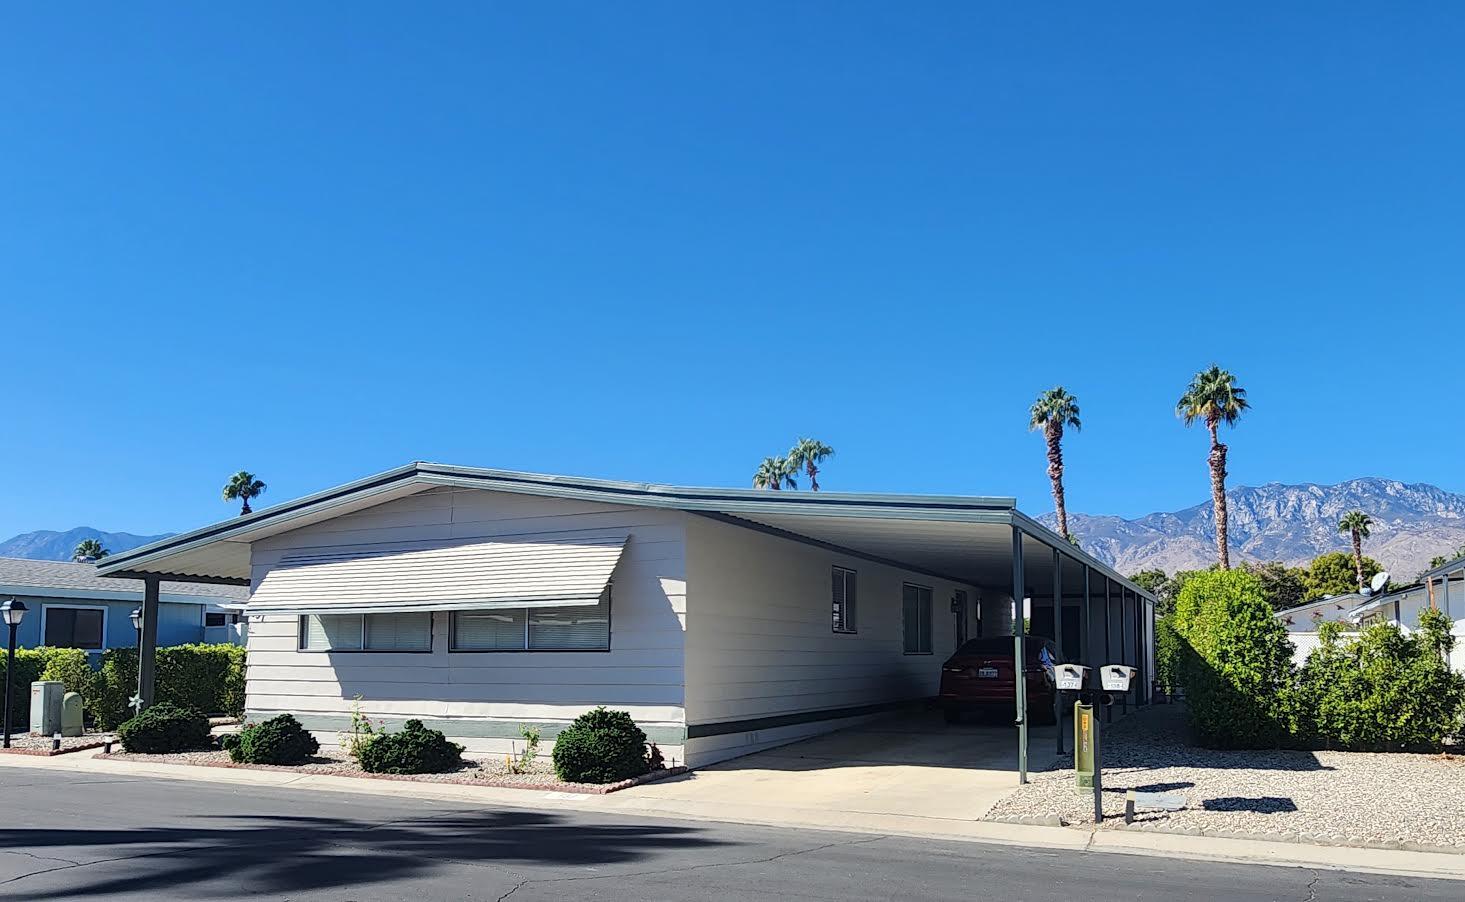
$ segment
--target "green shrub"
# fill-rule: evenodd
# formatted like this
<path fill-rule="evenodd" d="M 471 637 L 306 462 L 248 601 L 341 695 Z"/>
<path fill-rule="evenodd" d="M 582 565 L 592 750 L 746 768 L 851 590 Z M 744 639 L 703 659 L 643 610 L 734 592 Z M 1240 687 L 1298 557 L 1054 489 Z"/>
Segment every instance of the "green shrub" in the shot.
<path fill-rule="evenodd" d="M 356 750 L 356 758 L 362 769 L 372 773 L 409 774 L 446 772 L 461 767 L 463 746 L 447 741 L 443 733 L 425 728 L 420 720 L 407 720 L 401 732 L 392 733 L 380 732 L 358 744 Z"/>
<path fill-rule="evenodd" d="M 579 716 L 558 735 L 552 754 L 555 769 L 560 779 L 568 782 L 591 783 L 611 783 L 647 773 L 647 737 L 626 711 L 612 711 L 601 707 Z"/>
<path fill-rule="evenodd" d="M 1187 581 L 1177 600 L 1175 619 L 1178 673 L 1186 694 L 1192 725 L 1202 745 L 1220 748 L 1264 748 L 1285 744 L 1291 737 L 1294 669 L 1292 662 L 1293 649 L 1283 625 L 1273 617 L 1259 580 L 1243 570 L 1200 572 Z"/>
<path fill-rule="evenodd" d="M 156 652 L 155 700 L 192 708 L 212 714 L 241 716 L 244 705 L 245 648 L 229 644 L 191 644 L 159 648 Z M 97 717 L 103 728 L 113 728 L 132 715 L 128 700 L 137 692 L 137 654 L 135 648 L 113 648 L 104 653 L 101 670 Z"/>
<path fill-rule="evenodd" d="M 238 734 L 226 734 L 227 740 L 220 743 L 229 753 L 232 760 L 241 763 L 287 765 L 304 763 L 319 750 L 319 743 L 291 714 L 285 713 L 257 724 L 247 725 Z"/>
<path fill-rule="evenodd" d="M 1449 619 L 1439 611 L 1423 611 L 1418 631 L 1408 636 L 1391 623 L 1369 627 L 1356 638 L 1343 638 L 1341 624 L 1324 622 L 1319 629 L 1319 644 L 1310 654 L 1302 670 L 1297 695 L 1299 736 L 1311 744 L 1365 751 L 1434 750 L 1461 732 L 1462 707 L 1465 703 L 1465 676 L 1452 672 L 1446 662 L 1455 642 Z"/>
<path fill-rule="evenodd" d="M 7 660 L 4 654 L 0 654 L 0 671 L 10 682 L 11 698 L 10 711 L 12 733 L 19 733 L 29 731 L 30 697 L 30 684 L 40 679 L 46 665 L 46 656 L 38 649 L 17 649 L 15 656 L 15 673 L 9 673 L 7 669 Z"/>
<path fill-rule="evenodd" d="M 1179 686 L 1179 673 L 1182 640 L 1177 632 L 1173 614 L 1155 620 L 1155 657 L 1156 679 L 1164 692 L 1171 693 Z"/>
<path fill-rule="evenodd" d="M 150 706 L 118 728 L 118 734 L 125 751 L 144 753 L 166 753 L 206 748 L 210 740 L 210 728 L 207 718 L 197 711 L 166 703 L 160 703 Z"/>

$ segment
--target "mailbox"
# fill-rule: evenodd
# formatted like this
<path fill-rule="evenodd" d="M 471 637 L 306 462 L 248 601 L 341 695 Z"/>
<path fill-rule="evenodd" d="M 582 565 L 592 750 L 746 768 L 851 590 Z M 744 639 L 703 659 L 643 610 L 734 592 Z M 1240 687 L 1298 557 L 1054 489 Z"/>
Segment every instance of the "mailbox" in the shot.
<path fill-rule="evenodd" d="M 1061 690 L 1082 690 L 1089 668 L 1075 664 L 1061 664 L 1056 667 L 1055 677 L 1057 688 Z"/>
<path fill-rule="evenodd" d="M 1128 666 L 1111 664 L 1100 667 L 1101 682 L 1103 690 L 1112 691 L 1126 692 L 1130 690 L 1131 681 L 1137 672 L 1136 668 Z"/>

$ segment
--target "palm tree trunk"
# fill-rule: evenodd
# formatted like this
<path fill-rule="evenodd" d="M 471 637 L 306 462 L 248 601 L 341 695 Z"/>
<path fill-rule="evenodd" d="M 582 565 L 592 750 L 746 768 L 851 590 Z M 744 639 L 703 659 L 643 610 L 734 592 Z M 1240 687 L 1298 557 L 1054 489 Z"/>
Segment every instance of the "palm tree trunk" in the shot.
<path fill-rule="evenodd" d="M 1213 419 L 1208 419 L 1207 424 L 1211 439 L 1211 448 L 1208 460 L 1210 465 L 1215 523 L 1215 532 L 1219 566 L 1221 570 L 1230 570 L 1228 543 L 1228 515 L 1225 489 L 1227 446 L 1218 440 L 1218 423 Z"/>
<path fill-rule="evenodd" d="M 1047 441 L 1048 470 L 1057 519 L 1058 533 L 1067 541 L 1070 537 L 1068 528 L 1064 490 L 1062 481 L 1063 469 L 1061 442 L 1063 432 L 1062 425 L 1050 422 L 1045 430 L 1045 437 Z"/>
<path fill-rule="evenodd" d="M 806 466 L 807 473 L 810 479 L 810 486 L 812 491 L 819 492 L 819 486 L 817 479 L 818 467 L 810 461 Z"/>
<path fill-rule="evenodd" d="M 1351 536 L 1357 580 L 1360 592 L 1365 587 L 1365 582 L 1361 544 L 1362 539 L 1359 531 L 1355 529 L 1351 531 Z"/>
<path fill-rule="evenodd" d="M 248 497 L 242 496 L 242 504 L 241 515 L 253 513 L 249 503 Z"/>

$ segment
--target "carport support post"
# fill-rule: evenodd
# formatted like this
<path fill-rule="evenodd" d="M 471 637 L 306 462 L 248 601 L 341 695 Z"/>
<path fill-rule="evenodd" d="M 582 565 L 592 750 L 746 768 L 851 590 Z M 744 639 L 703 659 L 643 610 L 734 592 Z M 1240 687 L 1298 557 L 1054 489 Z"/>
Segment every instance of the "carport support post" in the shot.
<path fill-rule="evenodd" d="M 144 581 L 144 598 L 142 608 L 142 619 L 138 650 L 138 689 L 137 694 L 141 705 L 133 712 L 136 713 L 152 704 L 154 697 L 155 669 L 155 657 L 159 611 L 159 600 L 160 578 L 155 576 L 145 576 Z"/>
<path fill-rule="evenodd" d="M 1018 729 L 1018 759 L 1020 784 L 1027 784 L 1028 756 L 1028 731 L 1026 715 L 1026 699 L 1024 649 L 1025 639 L 1024 616 L 1024 599 L 1025 595 L 1022 532 L 1016 526 L 1012 529 L 1012 544 L 1014 626 L 1013 632 L 1015 645 L 1014 667 L 1015 675 L 1016 718 Z"/>
<path fill-rule="evenodd" d="M 1055 665 L 1066 661 L 1063 645 L 1063 634 L 1062 611 L 1063 607 L 1062 558 L 1058 548 L 1053 548 L 1054 574 L 1053 579 L 1054 613 L 1054 640 L 1058 658 Z M 1062 692 L 1056 689 L 1055 681 L 1054 698 L 1057 751 L 1060 756 L 1064 754 L 1065 748 L 1063 725 L 1063 715 Z"/>

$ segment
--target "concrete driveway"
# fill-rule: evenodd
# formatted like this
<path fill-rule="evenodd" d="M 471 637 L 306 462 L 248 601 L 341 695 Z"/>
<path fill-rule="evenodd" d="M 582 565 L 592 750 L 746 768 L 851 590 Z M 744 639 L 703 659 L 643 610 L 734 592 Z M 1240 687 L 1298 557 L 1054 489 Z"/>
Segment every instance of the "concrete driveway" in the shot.
<path fill-rule="evenodd" d="M 687 776 L 622 792 L 674 810 L 678 803 L 717 807 L 733 819 L 854 825 L 871 816 L 900 816 L 913 819 L 981 820 L 997 801 L 1017 786 L 1017 731 L 1009 724 L 978 723 L 946 724 L 938 711 L 902 713 L 699 770 Z M 1056 727 L 1030 729 L 1029 767 L 1036 771 L 1056 761 Z"/>

